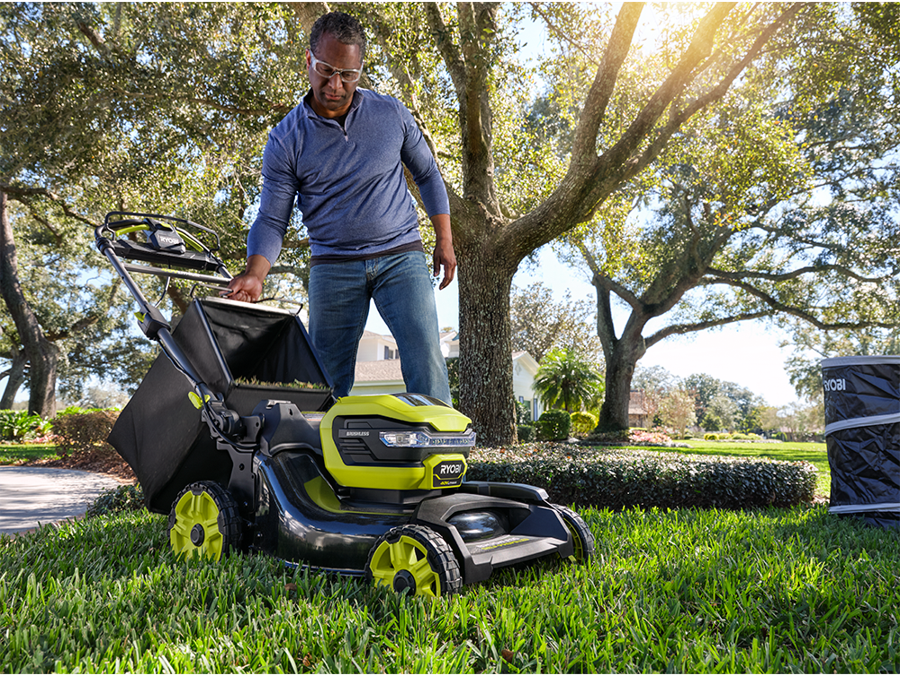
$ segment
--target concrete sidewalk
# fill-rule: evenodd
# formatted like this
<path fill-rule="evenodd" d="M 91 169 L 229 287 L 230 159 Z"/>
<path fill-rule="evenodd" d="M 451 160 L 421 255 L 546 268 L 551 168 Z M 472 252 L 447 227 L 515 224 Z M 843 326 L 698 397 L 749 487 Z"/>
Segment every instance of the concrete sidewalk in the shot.
<path fill-rule="evenodd" d="M 102 492 L 118 487 L 121 483 L 113 478 L 99 474 L 75 470 L 33 467 L 0 467 L 0 534 L 9 534 L 26 531 L 37 527 L 69 518 L 80 517 Z"/>

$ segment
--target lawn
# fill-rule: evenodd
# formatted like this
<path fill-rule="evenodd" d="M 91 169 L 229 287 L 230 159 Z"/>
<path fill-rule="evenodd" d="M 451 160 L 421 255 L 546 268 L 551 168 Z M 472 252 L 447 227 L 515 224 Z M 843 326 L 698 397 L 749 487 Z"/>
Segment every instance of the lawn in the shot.
<path fill-rule="evenodd" d="M 50 444 L 25 444 L 3 443 L 0 446 L 0 466 L 7 465 L 16 465 L 35 460 L 46 458 L 53 459 L 58 457 L 57 446 Z"/>
<path fill-rule="evenodd" d="M 434 601 L 371 588 L 362 581 L 291 569 L 266 556 L 234 556 L 219 564 L 174 559 L 167 546 L 164 517 L 141 513 L 89 519 L 12 538 L 0 536 L 0 672 L 212 672 L 589 672 L 754 672 L 897 671 L 900 667 L 900 593 L 896 561 L 898 534 L 829 515 L 825 506 L 738 512 L 708 511 L 581 511 L 597 538 L 597 557 L 589 566 L 554 562 L 496 574 L 488 583 L 464 588 L 460 596 Z"/>

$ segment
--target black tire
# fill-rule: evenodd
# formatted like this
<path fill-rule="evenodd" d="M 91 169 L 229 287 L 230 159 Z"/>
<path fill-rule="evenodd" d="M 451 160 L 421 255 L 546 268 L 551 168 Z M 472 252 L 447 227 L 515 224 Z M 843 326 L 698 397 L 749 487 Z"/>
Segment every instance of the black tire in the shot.
<path fill-rule="evenodd" d="M 559 513 L 572 536 L 573 536 L 575 547 L 575 553 L 567 559 L 579 562 L 586 562 L 595 556 L 595 540 L 593 535 L 584 520 L 573 510 L 561 505 L 553 504 L 553 508 Z"/>
<path fill-rule="evenodd" d="M 201 481 L 189 485 L 178 494 L 171 507 L 168 526 L 170 545 L 177 555 L 197 555 L 217 561 L 226 555 L 241 550 L 243 526 L 236 500 L 225 488 L 215 482 Z"/>
<path fill-rule="evenodd" d="M 366 565 L 366 577 L 372 584 L 389 586 L 399 593 L 405 590 L 413 594 L 437 597 L 451 595 L 459 592 L 463 584 L 458 561 L 449 544 L 439 535 L 428 527 L 411 524 L 393 528 L 379 538 L 371 548 Z"/>

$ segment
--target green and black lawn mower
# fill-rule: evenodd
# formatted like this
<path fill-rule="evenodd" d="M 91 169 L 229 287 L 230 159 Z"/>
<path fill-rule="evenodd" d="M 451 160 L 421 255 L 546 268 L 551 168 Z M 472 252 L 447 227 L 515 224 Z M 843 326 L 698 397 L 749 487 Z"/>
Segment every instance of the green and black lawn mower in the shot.
<path fill-rule="evenodd" d="M 466 480 L 467 458 L 476 438 L 469 419 L 442 401 L 414 393 L 334 398 L 329 378 L 297 313 L 218 297 L 196 297 L 174 327 L 155 304 L 147 300 L 133 275 L 146 274 L 224 290 L 232 276 L 216 254 L 220 241 L 214 232 L 188 220 L 152 214 L 111 212 L 95 233 L 96 243 L 139 304 L 138 320 L 145 335 L 160 344 L 161 352 L 116 423 L 108 439 L 138 475 L 149 511 L 169 514 L 169 539 L 175 552 L 218 558 L 232 552 L 265 552 L 292 564 L 357 576 L 416 594 L 443 596 L 488 578 L 495 569 L 551 556 L 585 562 L 594 555 L 594 538 L 581 517 L 569 508 L 549 503 L 546 491 L 527 485 Z"/>

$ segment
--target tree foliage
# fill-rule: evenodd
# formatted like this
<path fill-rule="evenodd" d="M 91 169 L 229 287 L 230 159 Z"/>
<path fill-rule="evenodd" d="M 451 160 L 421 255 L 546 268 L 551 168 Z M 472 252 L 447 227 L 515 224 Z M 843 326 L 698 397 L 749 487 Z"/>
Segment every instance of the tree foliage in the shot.
<path fill-rule="evenodd" d="M 15 337 L 8 329 L 10 374 L 15 374 L 21 363 L 19 344 L 35 344 L 56 335 L 82 336 L 79 349 L 68 349 L 63 381 L 76 395 L 88 370 L 132 380 L 143 368 L 145 353 L 132 348 L 127 337 L 111 340 L 109 318 L 102 308 L 112 306 L 108 282 L 83 284 L 82 277 L 101 278 L 89 270 L 103 263 L 88 255 L 93 243 L 85 227 L 99 224 L 106 211 L 120 209 L 178 215 L 208 224 L 222 235 L 224 256 L 236 266 L 244 259 L 245 212 L 258 195 L 261 152 L 269 127 L 290 108 L 303 86 L 299 73 L 302 53 L 296 22 L 290 9 L 272 5 L 122 4 L 13 4 L 0 5 L 0 189 L 21 205 L 12 224 L 21 249 L 31 248 L 32 262 L 62 260 L 77 280 L 63 294 L 45 293 L 40 283 L 19 284 L 26 290 L 15 307 L 30 308 L 37 321 Z M 45 379 L 57 367 L 36 369 L 34 361 L 42 358 L 32 350 L 30 377 Z M 175 283 L 169 294 L 176 308 L 184 309 L 186 298 L 184 288 Z M 288 245 L 287 268 L 303 264 Z M 113 298 L 120 313 L 129 302 L 121 293 Z M 91 323 L 92 333 L 82 322 L 90 315 L 107 317 Z M 96 354 L 98 345 L 107 345 L 102 359 Z M 116 364 L 112 372 L 101 365 Z"/>
<path fill-rule="evenodd" d="M 626 190 L 620 202 L 624 211 L 598 212 L 592 227 L 574 231 L 569 238 L 591 271 L 598 294 L 598 327 L 607 365 L 607 398 L 600 416 L 600 426 L 616 428 L 627 424 L 627 393 L 635 364 L 654 345 L 669 337 L 753 319 L 800 319 L 820 329 L 889 328 L 898 325 L 897 252 L 897 168 L 892 161 L 898 149 L 897 82 L 895 37 L 900 16 L 896 11 L 826 4 L 806 7 L 796 22 L 773 38 L 771 48 L 741 82 L 718 101 L 686 122 L 636 189 L 641 199 Z M 616 302 L 625 308 L 624 326 L 617 330 L 613 309 Z M 613 238 L 626 242 L 611 247 Z"/>
<path fill-rule="evenodd" d="M 540 282 L 530 284 L 525 288 L 513 287 L 510 310 L 511 317 L 512 349 L 516 351 L 526 351 L 539 363 L 550 351 L 571 348 L 594 362 L 602 362 L 602 354 L 599 342 L 593 329 L 594 304 L 587 300 L 573 301 L 568 290 L 560 302 L 553 300 L 552 290 Z"/>
<path fill-rule="evenodd" d="M 693 118 L 708 113 L 741 78 L 752 79 L 755 66 L 782 33 L 793 35 L 793 22 L 811 9 L 801 4 L 677 6 L 653 39 L 640 35 L 643 6 L 632 2 L 611 8 L 565 3 L 502 5 L 495 3 L 344 3 L 340 9 L 359 15 L 373 36 L 367 69 L 372 87 L 398 95 L 409 106 L 439 160 L 448 185 L 459 266 L 460 314 L 460 407 L 473 421 L 484 443 L 507 443 L 515 438 L 509 320 L 510 285 L 519 263 L 540 247 L 600 217 L 626 213 L 632 185 L 662 158 Z M 176 204 L 166 210 L 216 227 L 226 236 L 226 253 L 241 258 L 245 209 L 252 204 L 258 185 L 258 163 L 266 130 L 296 103 L 303 91 L 301 27 L 328 5 L 199 4 L 43 5 L 21 3 L 4 6 L 0 56 L 3 145 L 0 178 L 7 193 L 31 209 L 40 201 L 60 220 L 94 223 L 110 202 L 130 208 Z M 548 98 L 565 124 L 566 145 L 530 119 L 533 79 L 538 75 L 559 84 Z M 520 16 L 544 23 L 554 48 L 533 67 L 520 64 L 515 30 Z M 631 244 L 619 217 L 620 232 L 606 239 L 625 250 Z M 301 262 L 289 246 L 281 262 L 294 269 Z M 753 176 L 735 155 L 731 174 Z"/>
<path fill-rule="evenodd" d="M 661 399 L 659 411 L 663 424 L 677 429 L 680 437 L 684 437 L 686 430 L 697 422 L 695 411 L 695 401 L 691 393 L 682 389 L 677 389 L 670 392 Z"/>

